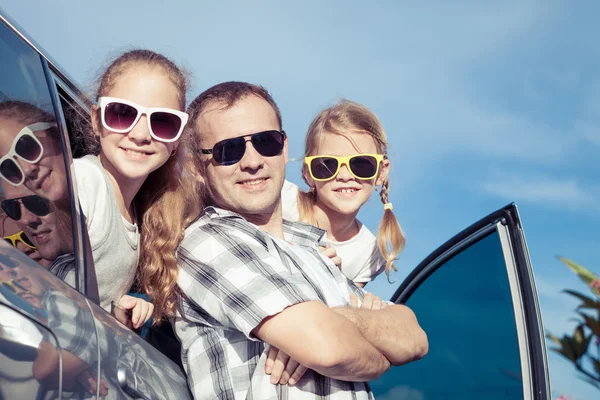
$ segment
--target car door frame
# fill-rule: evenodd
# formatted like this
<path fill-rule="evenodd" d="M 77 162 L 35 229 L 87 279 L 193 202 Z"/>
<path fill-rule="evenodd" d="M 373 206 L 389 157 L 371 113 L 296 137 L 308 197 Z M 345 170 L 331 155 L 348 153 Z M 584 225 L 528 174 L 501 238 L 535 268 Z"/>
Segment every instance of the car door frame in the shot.
<path fill-rule="evenodd" d="M 523 389 L 527 399 L 551 399 L 549 376 L 544 332 L 533 271 L 522 225 L 517 207 L 513 202 L 488 215 L 462 231 L 443 244 L 420 263 L 407 277 L 392 296 L 391 301 L 403 305 L 421 284 L 448 260 L 496 230 L 498 231 L 507 270 L 515 314 L 522 370 L 523 374 Z"/>

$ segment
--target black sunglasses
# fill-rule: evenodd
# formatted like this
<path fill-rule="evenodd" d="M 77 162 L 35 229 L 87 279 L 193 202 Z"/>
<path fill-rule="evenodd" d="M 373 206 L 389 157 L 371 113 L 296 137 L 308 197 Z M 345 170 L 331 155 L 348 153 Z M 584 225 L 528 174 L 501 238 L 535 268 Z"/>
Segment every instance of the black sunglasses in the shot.
<path fill-rule="evenodd" d="M 212 154 L 215 162 L 221 165 L 231 165 L 240 161 L 244 156 L 246 149 L 246 142 L 250 141 L 257 152 L 264 157 L 273 157 L 281 154 L 283 150 L 286 135 L 284 131 L 269 130 L 269 131 L 260 132 L 253 134 L 223 140 L 215 144 L 212 149 L 200 149 L 202 154 Z M 250 139 L 246 139 L 249 135 Z"/>
<path fill-rule="evenodd" d="M 22 215 L 20 203 L 28 210 L 32 213 L 38 216 L 47 216 L 50 212 L 50 204 L 49 200 L 37 195 L 32 195 L 13 199 L 3 200 L 1 203 L 2 210 L 12 219 L 16 221 L 20 220 Z"/>

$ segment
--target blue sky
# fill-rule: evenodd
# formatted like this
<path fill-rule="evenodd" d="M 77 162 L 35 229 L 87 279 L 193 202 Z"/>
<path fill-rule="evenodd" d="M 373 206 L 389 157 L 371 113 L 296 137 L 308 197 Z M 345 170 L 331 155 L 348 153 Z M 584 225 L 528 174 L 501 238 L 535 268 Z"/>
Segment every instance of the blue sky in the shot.
<path fill-rule="evenodd" d="M 406 273 L 443 242 L 479 218 L 513 200 L 519 206 L 533 262 L 546 329 L 559 334 L 574 327 L 568 320 L 576 303 L 559 291 L 565 287 L 585 291 L 583 284 L 554 258 L 562 254 L 599 273 L 598 246 L 600 176 L 600 49 L 598 45 L 600 4 L 592 1 L 501 1 L 475 5 L 470 2 L 333 1 L 275 2 L 176 2 L 107 0 L 100 2 L 58 1 L 0 0 L 1 6 L 84 88 L 89 88 L 110 54 L 136 47 L 147 47 L 172 57 L 193 74 L 192 98 L 204 88 L 225 80 L 244 80 L 266 85 L 280 105 L 293 156 L 301 156 L 303 136 L 310 121 L 320 109 L 343 97 L 365 104 L 378 114 L 388 133 L 392 166 L 391 202 L 407 234 L 407 247 L 401 258 L 394 286 L 382 277 L 368 287 L 377 294 L 388 298 Z M 570 364 L 549 352 L 553 390 L 579 400 L 597 398 L 598 392 L 577 378 Z M 375 231 L 383 205 L 375 197 L 361 210 L 361 219 Z M 300 163 L 289 164 L 288 177 L 299 184 Z"/>

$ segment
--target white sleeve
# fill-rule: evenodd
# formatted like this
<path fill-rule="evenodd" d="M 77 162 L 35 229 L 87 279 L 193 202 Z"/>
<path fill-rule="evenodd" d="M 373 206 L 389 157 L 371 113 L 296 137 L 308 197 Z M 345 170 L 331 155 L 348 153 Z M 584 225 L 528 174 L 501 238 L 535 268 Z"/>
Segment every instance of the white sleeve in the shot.
<path fill-rule="evenodd" d="M 282 208 L 283 219 L 294 221 L 298 221 L 299 219 L 298 199 L 299 187 L 296 185 L 286 180 L 283 185 L 281 194 Z"/>
<path fill-rule="evenodd" d="M 105 172 L 91 161 L 83 158 L 73 160 L 75 172 L 75 179 L 81 210 L 86 219 L 88 233 L 92 249 L 96 249 L 98 245 L 104 241 L 108 233 L 109 221 L 109 213 L 107 210 L 111 203 L 109 196 L 110 195 L 103 175 Z"/>

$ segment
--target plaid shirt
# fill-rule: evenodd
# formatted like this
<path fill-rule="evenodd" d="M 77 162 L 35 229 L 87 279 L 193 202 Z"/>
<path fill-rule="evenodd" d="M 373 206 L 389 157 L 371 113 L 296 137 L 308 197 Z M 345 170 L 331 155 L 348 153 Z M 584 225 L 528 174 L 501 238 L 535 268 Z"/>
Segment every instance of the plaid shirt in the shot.
<path fill-rule="evenodd" d="M 175 331 L 182 344 L 182 361 L 188 377 L 188 384 L 196 399 L 313 399 L 317 398 L 338 399 L 374 399 L 367 384 L 341 381 L 322 376 L 311 370 L 294 386 L 270 384 L 269 376 L 264 373 L 265 343 L 252 336 L 250 332 L 269 316 L 275 315 L 291 305 L 313 300 L 331 303 L 332 293 L 338 292 L 338 305 L 346 305 L 350 289 L 362 299 L 364 291 L 348 281 L 328 258 L 321 256 L 317 246 L 324 234 L 323 230 L 303 223 L 284 221 L 284 238 L 295 245 L 293 251 L 280 240 L 253 225 L 237 214 L 213 207 L 208 207 L 204 216 L 188 228 L 178 252 L 179 266 L 178 286 L 183 294 L 178 315 L 175 319 Z M 327 276 L 329 281 L 316 280 L 314 275 Z M 301 257 L 297 257 L 298 252 L 304 252 Z M 315 274 L 315 268 L 323 268 Z M 303 261 L 310 260 L 310 266 Z"/>

